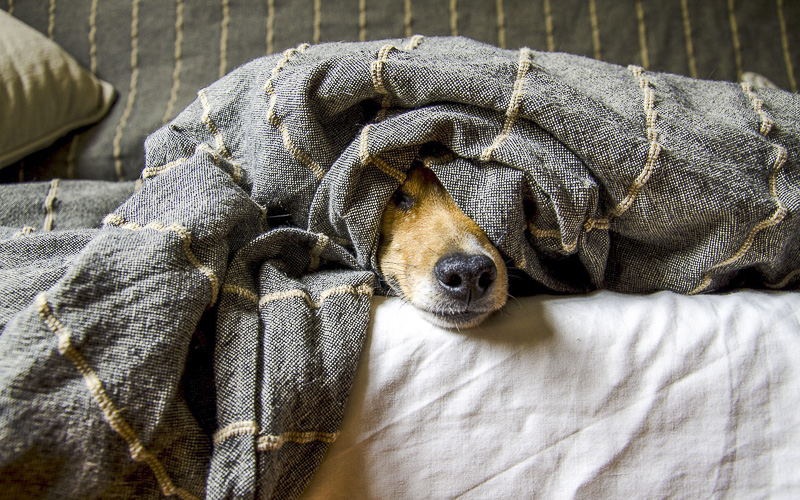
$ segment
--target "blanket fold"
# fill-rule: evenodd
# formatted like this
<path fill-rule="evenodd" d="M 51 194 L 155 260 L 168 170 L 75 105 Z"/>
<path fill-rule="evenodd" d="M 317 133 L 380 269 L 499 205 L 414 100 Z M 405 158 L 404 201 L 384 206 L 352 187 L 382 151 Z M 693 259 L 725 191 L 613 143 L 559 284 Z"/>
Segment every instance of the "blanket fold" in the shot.
<path fill-rule="evenodd" d="M 56 494 L 70 498 L 176 495 L 182 498 L 293 498 L 299 496 L 330 442 L 334 440 L 368 325 L 370 298 L 379 283 L 375 260 L 381 211 L 415 159 L 428 164 L 467 215 L 474 219 L 514 265 L 552 291 L 577 292 L 600 288 L 629 292 L 665 290 L 696 294 L 742 283 L 796 288 L 800 270 L 800 168 L 800 98 L 787 92 L 652 73 L 563 54 L 503 50 L 462 38 L 417 38 L 305 46 L 250 62 L 205 89 L 183 113 L 148 138 L 140 185 L 92 183 L 91 197 L 81 181 L 1 187 L 0 227 L 0 482 L 20 496 Z"/>

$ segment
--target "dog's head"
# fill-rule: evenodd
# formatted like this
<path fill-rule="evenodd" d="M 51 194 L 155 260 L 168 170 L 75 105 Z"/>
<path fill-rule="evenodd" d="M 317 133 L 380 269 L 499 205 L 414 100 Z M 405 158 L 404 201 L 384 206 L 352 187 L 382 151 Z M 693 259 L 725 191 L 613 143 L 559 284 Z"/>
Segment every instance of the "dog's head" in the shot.
<path fill-rule="evenodd" d="M 378 254 L 378 265 L 385 280 L 394 291 L 422 311 L 432 323 L 449 328 L 469 328 L 479 324 L 492 313 L 506 304 L 508 281 L 506 267 L 501 256 L 480 227 L 460 210 L 432 171 L 422 166 L 415 166 L 409 173 L 407 179 L 394 194 L 383 213 Z"/>

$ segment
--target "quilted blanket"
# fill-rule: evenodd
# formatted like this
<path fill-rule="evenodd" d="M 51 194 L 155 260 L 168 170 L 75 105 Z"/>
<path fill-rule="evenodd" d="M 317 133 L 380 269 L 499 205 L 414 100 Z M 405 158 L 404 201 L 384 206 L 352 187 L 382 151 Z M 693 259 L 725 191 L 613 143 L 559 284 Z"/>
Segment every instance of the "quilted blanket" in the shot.
<path fill-rule="evenodd" d="M 371 296 L 379 288 L 375 259 L 381 211 L 414 159 L 424 158 L 465 213 L 477 221 L 513 265 L 552 291 L 577 292 L 600 288 L 629 292 L 671 291 L 698 293 L 744 284 L 779 288 L 796 287 L 800 277 L 800 169 L 800 97 L 787 92 L 659 74 L 563 54 L 503 50 L 462 38 L 416 38 L 303 46 L 246 64 L 199 93 L 195 103 L 146 141 L 146 166 L 136 184 L 65 181 L 0 187 L 0 458 L 2 490 L 21 496 L 55 494 L 70 498 L 178 496 L 182 498 L 298 497 L 336 434 L 366 332 Z"/>

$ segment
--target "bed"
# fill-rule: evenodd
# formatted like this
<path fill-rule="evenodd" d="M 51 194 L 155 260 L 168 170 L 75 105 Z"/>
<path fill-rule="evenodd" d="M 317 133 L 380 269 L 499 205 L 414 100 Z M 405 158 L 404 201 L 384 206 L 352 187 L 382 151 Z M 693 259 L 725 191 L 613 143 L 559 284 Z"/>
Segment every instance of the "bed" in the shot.
<path fill-rule="evenodd" d="M 147 2 L 18 2 L 0 1 L 2 75 L 6 88 L 0 195 L 0 479 L 5 497 L 343 498 L 676 497 L 794 498 L 800 493 L 799 412 L 800 299 L 797 294 L 800 119 L 796 79 L 799 7 L 792 2 L 513 2 Z M 461 208 L 478 222 L 516 268 L 509 305 L 476 329 L 442 331 L 397 297 L 384 297 L 373 259 L 379 210 L 404 176 L 402 167 L 432 143 L 445 146 L 430 163 Z M 682 182 L 679 196 L 664 185 L 671 175 Z"/>

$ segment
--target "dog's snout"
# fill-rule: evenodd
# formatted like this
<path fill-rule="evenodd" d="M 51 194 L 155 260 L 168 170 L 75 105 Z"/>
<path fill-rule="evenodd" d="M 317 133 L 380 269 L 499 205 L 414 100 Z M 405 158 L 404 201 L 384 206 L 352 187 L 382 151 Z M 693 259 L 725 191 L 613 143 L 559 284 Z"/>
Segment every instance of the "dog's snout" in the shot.
<path fill-rule="evenodd" d="M 434 273 L 440 286 L 451 298 L 468 303 L 478 300 L 484 296 L 497 278 L 497 268 L 490 257 L 480 254 L 469 255 L 460 253 L 446 256 L 440 259 L 434 266 Z"/>
<path fill-rule="evenodd" d="M 379 270 L 390 288 L 422 311 L 426 318 L 434 324 L 448 328 L 470 328 L 476 326 L 506 303 L 508 286 L 506 266 L 500 253 L 477 223 L 463 213 L 433 172 L 427 166 L 421 165 L 413 166 L 395 196 L 387 203 L 382 217 L 377 256 Z"/>

